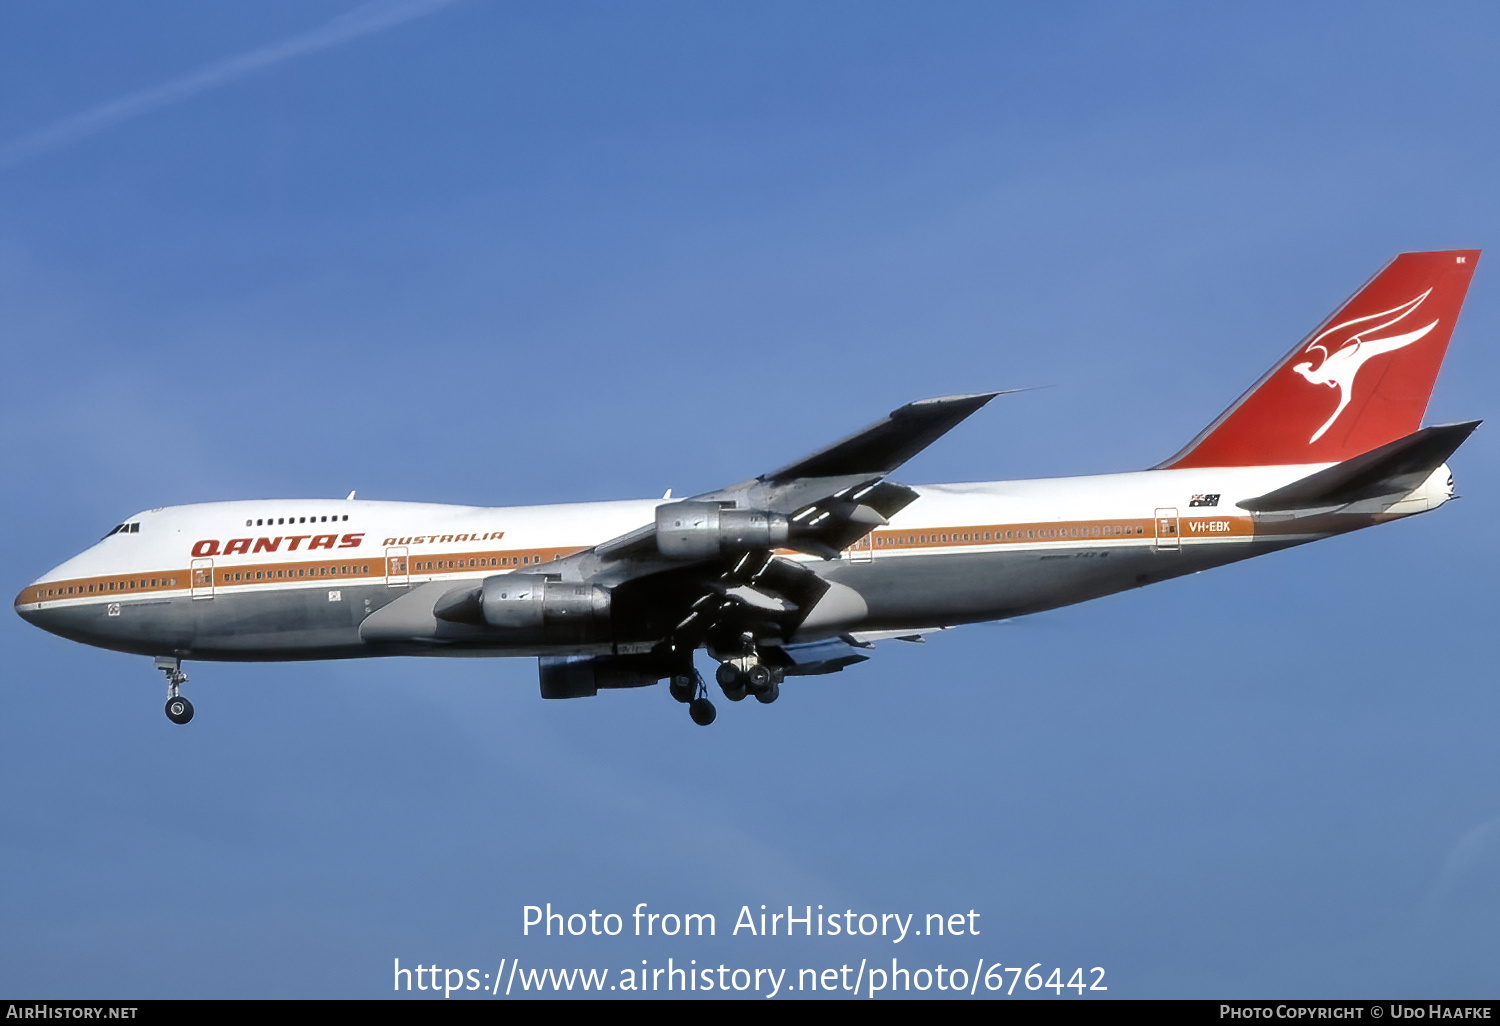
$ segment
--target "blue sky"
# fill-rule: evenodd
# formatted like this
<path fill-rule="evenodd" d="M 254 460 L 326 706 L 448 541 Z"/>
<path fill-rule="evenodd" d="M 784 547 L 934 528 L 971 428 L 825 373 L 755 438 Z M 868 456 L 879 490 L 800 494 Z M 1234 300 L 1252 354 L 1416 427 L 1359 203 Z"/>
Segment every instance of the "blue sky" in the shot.
<path fill-rule="evenodd" d="M 137 509 L 219 499 L 315 496 L 516 504 L 692 493 L 781 465 L 915 397 L 978 389 L 1053 386 L 1000 399 L 902 471 L 915 484 L 1139 470 L 1171 454 L 1396 251 L 1488 246 L 1500 225 L 1498 14 L 1485 4 L 509 4 L 9 3 L 0 10 L 0 480 L 8 513 L 0 560 L 15 591 Z M 970 627 L 786 689 L 775 707 L 725 706 L 712 729 L 695 729 L 661 688 L 542 703 L 531 661 L 411 660 L 189 667 L 198 717 L 187 730 L 167 724 L 149 661 L 69 644 L 7 618 L 0 718 L 0 994 L 36 996 L 384 996 L 393 960 L 486 970 L 500 961 L 617 968 L 689 957 L 736 965 L 835 966 L 854 958 L 1107 967 L 1110 997 L 1495 996 L 1500 955 L 1500 781 L 1492 626 L 1500 456 L 1488 425 L 1452 461 L 1464 499 L 1432 515 L 1005 625 Z M 521 906 L 549 902 L 562 909 L 713 911 L 724 931 L 742 905 L 810 904 L 875 912 L 981 911 L 981 937 L 903 943 L 523 939 Z M 1500 295 L 1483 258 L 1429 410 L 1430 422 L 1495 417 Z"/>

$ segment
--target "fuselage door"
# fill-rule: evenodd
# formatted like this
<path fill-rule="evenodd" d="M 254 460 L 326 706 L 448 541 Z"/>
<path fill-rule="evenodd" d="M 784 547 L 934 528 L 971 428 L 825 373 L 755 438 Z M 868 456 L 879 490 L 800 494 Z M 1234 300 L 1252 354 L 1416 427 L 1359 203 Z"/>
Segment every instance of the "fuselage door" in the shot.
<path fill-rule="evenodd" d="M 214 595 L 214 579 L 213 560 L 209 558 L 196 558 L 191 561 L 190 576 L 190 587 L 192 599 L 212 599 Z"/>
<path fill-rule="evenodd" d="M 849 547 L 847 551 L 849 562 L 854 563 L 867 563 L 873 561 L 873 531 Z"/>
<path fill-rule="evenodd" d="M 1157 551 L 1178 551 L 1180 547 L 1179 518 L 1177 508 L 1157 508 L 1155 512 L 1155 547 Z"/>
<path fill-rule="evenodd" d="M 386 552 L 386 579 L 388 587 L 404 587 L 409 585 L 410 581 L 408 555 L 408 549 L 404 547 L 387 547 Z"/>

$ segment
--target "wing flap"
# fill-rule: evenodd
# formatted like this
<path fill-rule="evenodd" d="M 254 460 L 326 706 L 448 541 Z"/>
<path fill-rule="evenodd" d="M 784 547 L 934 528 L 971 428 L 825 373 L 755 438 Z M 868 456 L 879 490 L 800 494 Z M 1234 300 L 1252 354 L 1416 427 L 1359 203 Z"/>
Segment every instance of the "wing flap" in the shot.
<path fill-rule="evenodd" d="M 783 667 L 783 672 L 788 676 L 822 675 L 840 671 L 848 666 L 867 661 L 870 657 L 840 638 L 831 638 L 818 641 L 780 646 L 780 651 L 788 658 L 788 664 Z"/>

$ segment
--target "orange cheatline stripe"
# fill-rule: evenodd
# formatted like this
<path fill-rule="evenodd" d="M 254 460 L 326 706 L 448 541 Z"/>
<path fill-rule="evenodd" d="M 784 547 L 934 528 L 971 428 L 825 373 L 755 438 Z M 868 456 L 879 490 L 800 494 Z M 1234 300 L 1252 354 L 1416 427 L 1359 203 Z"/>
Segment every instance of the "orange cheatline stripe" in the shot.
<path fill-rule="evenodd" d="M 1112 519 L 1081 521 L 1047 521 L 938 528 L 872 531 L 869 548 L 861 544 L 858 551 L 889 552 L 899 550 L 1074 542 L 1154 540 L 1155 519 Z M 387 579 L 387 559 L 401 559 L 370 551 L 355 558 L 306 562 L 288 561 L 273 563 L 213 563 L 213 587 L 229 587 L 341 581 L 367 582 Z M 190 590 L 194 571 L 190 567 L 160 571 L 62 580 L 29 587 L 17 595 L 16 604 L 84 598 L 109 599 Z M 433 577 L 489 570 L 503 572 L 535 566 L 581 552 L 586 548 L 543 547 L 406 556 L 407 572 L 393 571 L 396 576 Z M 1247 516 L 1179 516 L 1179 537 L 1184 541 L 1207 538 L 1252 537 L 1257 533 L 1281 533 L 1256 524 Z"/>
<path fill-rule="evenodd" d="M 203 560 L 194 562 L 212 562 L 213 587 L 322 582 L 368 582 L 386 580 L 386 555 L 367 552 L 359 557 L 309 562 L 243 563 Z M 109 601 L 157 593 L 186 591 L 195 586 L 207 589 L 208 581 L 192 585 L 195 569 L 184 569 L 61 580 L 28 587 L 17 596 L 16 604 L 86 598 Z M 430 557 L 406 557 L 412 575 L 456 574 L 478 569 L 482 558 L 487 568 L 510 570 L 535 566 L 583 549 L 548 548 L 492 550 L 480 552 L 449 553 Z"/>
<path fill-rule="evenodd" d="M 1055 542 L 1092 539 L 1126 540 L 1154 536 L 1154 522 L 1150 520 L 1121 520 L 1107 521 L 1051 521 L 1024 523 L 874 531 L 870 536 L 875 550 L 932 548 L 936 547 L 1012 545 L 1033 542 Z"/>
<path fill-rule="evenodd" d="M 476 552 L 407 556 L 410 575 L 458 573 L 481 569 L 515 570 L 534 566 L 588 550 L 582 547 L 568 549 L 550 547 L 534 549 L 497 550 Z"/>
<path fill-rule="evenodd" d="M 1051 521 L 942 528 L 913 528 L 902 530 L 876 530 L 870 536 L 874 551 L 889 551 L 893 549 L 950 548 L 956 546 L 1001 546 L 1033 543 L 1147 540 L 1156 537 L 1155 519 L 1108 519 L 1081 521 Z M 1249 516 L 1193 516 L 1178 516 L 1180 538 L 1254 537 L 1256 526 Z"/>
<path fill-rule="evenodd" d="M 120 597 L 181 590 L 187 587 L 188 573 L 186 569 L 62 580 L 29 587 L 18 596 L 17 603 L 82 598 L 97 598 L 114 599 Z"/>

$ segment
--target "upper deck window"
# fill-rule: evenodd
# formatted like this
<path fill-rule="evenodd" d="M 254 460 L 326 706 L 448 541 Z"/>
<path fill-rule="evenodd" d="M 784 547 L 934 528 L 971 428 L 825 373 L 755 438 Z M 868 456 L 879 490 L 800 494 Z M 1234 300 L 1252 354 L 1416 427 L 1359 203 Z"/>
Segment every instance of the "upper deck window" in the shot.
<path fill-rule="evenodd" d="M 331 520 L 335 522 L 346 522 L 350 519 L 347 515 L 288 517 L 272 517 L 258 518 L 253 520 L 247 519 L 245 523 L 245 527 L 256 526 L 274 526 L 290 524 L 327 522 Z M 120 525 L 110 532 L 112 534 L 123 529 L 126 525 Z"/>

